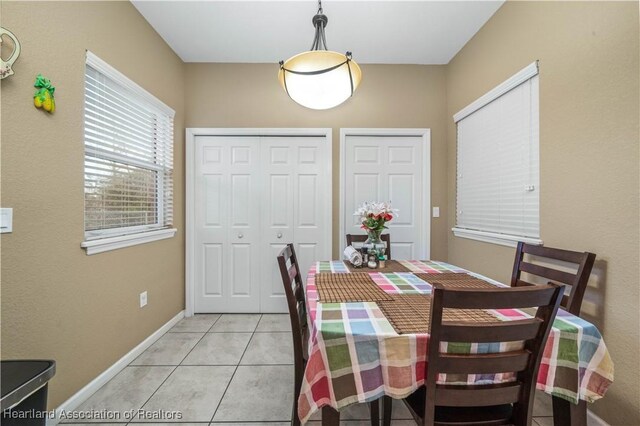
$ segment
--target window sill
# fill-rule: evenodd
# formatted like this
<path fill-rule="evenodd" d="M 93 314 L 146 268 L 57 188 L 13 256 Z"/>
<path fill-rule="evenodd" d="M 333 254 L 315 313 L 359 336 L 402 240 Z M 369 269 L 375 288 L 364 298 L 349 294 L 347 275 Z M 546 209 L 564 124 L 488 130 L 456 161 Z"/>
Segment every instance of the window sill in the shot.
<path fill-rule="evenodd" d="M 538 239 L 490 232 L 472 230 L 460 228 L 451 228 L 456 237 L 466 238 L 490 243 L 512 247 L 516 247 L 518 242 L 522 241 L 528 244 L 539 245 L 543 244 L 542 240 Z"/>
<path fill-rule="evenodd" d="M 87 255 L 91 255 L 118 249 L 169 238 L 173 237 L 177 231 L 176 227 L 175 228 L 163 229 L 126 235 L 117 236 L 81 242 L 81 247 L 85 249 Z"/>

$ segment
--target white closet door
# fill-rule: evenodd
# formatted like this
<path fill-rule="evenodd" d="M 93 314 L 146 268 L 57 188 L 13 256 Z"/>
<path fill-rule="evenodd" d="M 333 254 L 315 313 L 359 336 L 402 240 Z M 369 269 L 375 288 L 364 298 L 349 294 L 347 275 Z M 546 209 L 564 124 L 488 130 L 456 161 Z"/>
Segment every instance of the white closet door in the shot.
<path fill-rule="evenodd" d="M 287 243 L 294 243 L 304 280 L 312 263 L 318 259 L 331 259 L 331 153 L 330 140 L 325 136 L 196 136 L 194 140 L 193 171 L 193 241 L 191 254 L 193 267 L 192 276 L 194 313 L 257 312 L 287 312 L 286 298 L 276 259 L 278 254 Z"/>
<path fill-rule="evenodd" d="M 263 209 L 261 228 L 262 228 L 263 266 L 261 275 L 266 282 L 261 286 L 261 312 L 287 312 L 284 290 L 276 259 L 277 255 L 287 243 L 294 243 L 304 280 L 313 261 L 330 258 L 330 230 L 326 225 L 330 214 L 330 190 L 331 180 L 328 142 L 325 137 L 298 137 L 274 136 L 261 138 L 262 175 L 263 189 L 261 200 Z"/>
<path fill-rule="evenodd" d="M 399 209 L 399 216 L 389 223 L 389 229 L 385 233 L 391 233 L 392 259 L 417 259 L 426 255 L 425 247 L 429 240 L 423 225 L 424 215 L 429 213 L 424 210 L 424 184 L 423 174 L 431 169 L 423 164 L 424 143 L 422 138 L 417 136 L 385 136 L 367 135 L 363 136 L 347 135 L 344 142 L 346 155 L 343 172 L 345 179 L 344 215 L 343 219 L 345 233 L 364 234 L 357 219 L 353 214 L 356 208 L 365 201 L 391 201 L 394 208 Z M 340 247 L 345 247 L 343 240 Z"/>
<path fill-rule="evenodd" d="M 258 196 L 260 189 L 259 137 L 226 137 L 198 136 L 195 140 L 195 179 L 194 270 L 195 312 L 258 312 L 260 305 L 260 264 L 262 256 L 260 252 L 260 202 Z"/>

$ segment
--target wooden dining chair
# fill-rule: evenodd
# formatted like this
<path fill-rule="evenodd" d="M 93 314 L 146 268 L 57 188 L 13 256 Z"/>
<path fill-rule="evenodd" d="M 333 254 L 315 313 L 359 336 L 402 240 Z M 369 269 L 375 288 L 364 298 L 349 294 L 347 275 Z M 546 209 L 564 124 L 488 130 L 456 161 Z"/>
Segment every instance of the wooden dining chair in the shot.
<path fill-rule="evenodd" d="M 518 288 L 492 289 L 445 289 L 437 282 L 434 286 L 431 310 L 431 329 L 427 352 L 428 360 L 425 385 L 404 400 L 417 422 L 424 425 L 507 425 L 523 426 L 531 425 L 535 386 L 544 347 L 559 305 L 564 288 L 554 284 Z M 510 321 L 443 321 L 443 311 L 453 309 L 505 309 L 537 307 L 536 317 Z M 499 353 L 451 354 L 440 352 L 440 342 L 455 342 L 463 344 L 524 341 L 523 349 Z M 465 385 L 436 383 L 440 373 L 459 376 L 504 373 L 514 373 L 514 381 L 497 384 Z"/>
<path fill-rule="evenodd" d="M 347 246 L 351 246 L 354 242 L 359 243 L 363 243 L 367 240 L 368 236 L 359 234 L 346 234 L 346 238 Z M 383 234 L 380 236 L 382 241 L 386 243 L 385 255 L 387 256 L 387 260 L 391 260 L 391 251 L 390 234 Z"/>
<path fill-rule="evenodd" d="M 519 242 L 517 247 L 511 280 L 511 287 L 526 285 L 531 285 L 529 281 L 520 280 L 523 272 L 549 280 L 570 286 L 570 292 L 566 290 L 561 302 L 561 306 L 574 315 L 579 316 L 584 295 L 593 266 L 596 255 L 588 252 L 578 252 L 534 245 Z M 577 271 L 573 273 L 563 271 L 525 261 L 523 255 L 536 256 L 536 259 L 568 262 L 577 266 Z"/>
<path fill-rule="evenodd" d="M 308 357 L 307 351 L 308 339 L 307 309 L 302 278 L 299 265 L 293 244 L 289 243 L 277 256 L 277 260 L 286 296 L 292 332 L 294 355 L 294 399 L 291 422 L 292 426 L 300 426 L 300 421 L 298 414 L 298 402 L 306 364 Z M 370 402 L 371 419 L 372 425 L 379 425 L 379 401 Z"/>

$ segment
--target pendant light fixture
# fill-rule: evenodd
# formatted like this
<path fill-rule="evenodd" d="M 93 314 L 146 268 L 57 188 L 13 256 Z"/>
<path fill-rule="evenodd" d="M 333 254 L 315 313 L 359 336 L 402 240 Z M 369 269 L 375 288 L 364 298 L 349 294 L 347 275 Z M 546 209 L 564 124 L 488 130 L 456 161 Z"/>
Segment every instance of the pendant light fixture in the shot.
<path fill-rule="evenodd" d="M 361 81 L 361 70 L 357 63 L 353 61 L 351 51 L 344 54 L 327 50 L 325 35 L 325 28 L 328 22 L 327 16 L 323 14 L 322 3 L 318 0 L 318 10 L 312 21 L 315 28 L 315 37 L 310 51 L 303 52 L 290 58 L 286 61 L 279 61 L 280 67 L 278 78 L 280 83 L 291 99 L 299 104 L 308 108 L 319 110 L 329 109 L 339 105 L 351 97 Z"/>

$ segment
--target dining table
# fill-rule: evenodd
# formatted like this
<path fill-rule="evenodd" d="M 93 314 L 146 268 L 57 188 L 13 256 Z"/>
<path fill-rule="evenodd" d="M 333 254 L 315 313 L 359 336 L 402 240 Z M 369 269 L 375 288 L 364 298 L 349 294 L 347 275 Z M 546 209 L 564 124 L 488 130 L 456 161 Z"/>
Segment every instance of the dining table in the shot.
<path fill-rule="evenodd" d="M 395 299 L 431 294 L 432 282 L 438 282 L 447 277 L 454 278 L 465 277 L 469 281 L 486 283 L 497 291 L 508 286 L 487 277 L 441 261 L 402 260 L 388 261 L 382 269 L 355 268 L 347 261 L 315 261 L 307 275 L 305 291 L 309 329 L 308 356 L 298 403 L 298 416 L 304 425 L 316 411 L 322 410 L 322 425 L 339 425 L 340 411 L 353 404 L 372 402 L 386 395 L 395 399 L 405 398 L 423 385 L 428 364 L 427 355 L 428 329 L 418 329 L 412 316 L 392 307 Z M 596 326 L 581 318 L 559 309 L 546 343 L 535 387 L 553 397 L 554 425 L 586 425 L 587 403 L 602 398 L 613 381 L 613 363 L 602 336 Z M 474 385 L 512 381 L 514 376 L 507 374 L 483 375 L 456 377 L 439 376 L 438 383 Z M 464 345 L 448 343 L 444 350 L 449 353 L 503 352 L 511 350 L 513 342 Z M 489 312 L 493 318 L 502 321 L 518 320 L 530 317 L 536 313 L 513 309 L 502 309 Z"/>

